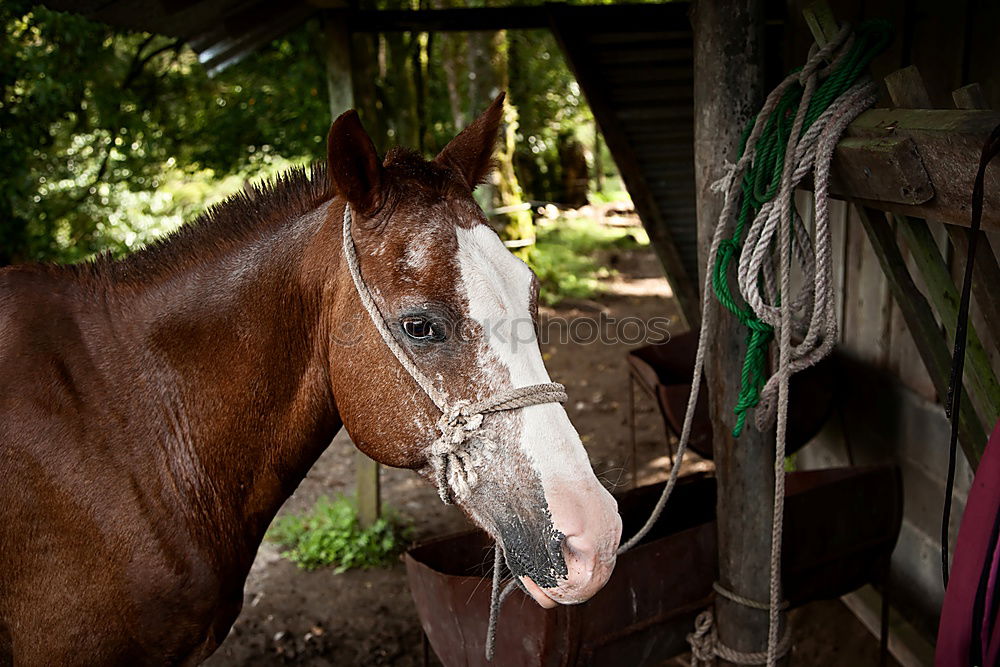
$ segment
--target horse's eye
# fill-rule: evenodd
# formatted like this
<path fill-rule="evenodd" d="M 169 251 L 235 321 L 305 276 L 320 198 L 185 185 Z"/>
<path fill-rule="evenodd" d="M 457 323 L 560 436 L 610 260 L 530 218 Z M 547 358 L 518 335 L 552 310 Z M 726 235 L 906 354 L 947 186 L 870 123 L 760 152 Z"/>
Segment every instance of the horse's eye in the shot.
<path fill-rule="evenodd" d="M 402 327 L 407 336 L 415 340 L 425 341 L 439 338 L 431 321 L 422 317 L 406 317 L 401 320 Z"/>

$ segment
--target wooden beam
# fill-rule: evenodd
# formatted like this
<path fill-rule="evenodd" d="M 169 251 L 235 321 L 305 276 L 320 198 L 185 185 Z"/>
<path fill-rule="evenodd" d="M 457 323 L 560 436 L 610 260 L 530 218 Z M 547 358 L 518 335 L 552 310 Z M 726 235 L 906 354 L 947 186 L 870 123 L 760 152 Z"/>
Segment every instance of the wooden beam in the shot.
<path fill-rule="evenodd" d="M 930 306 L 913 281 L 896 241 L 894 232 L 890 225 L 882 219 L 883 212 L 857 205 L 857 212 L 887 279 L 889 286 L 910 331 L 922 360 L 941 400 L 946 398 L 950 374 L 951 356 L 948 344 L 943 338 Z M 968 401 L 962 403 L 962 408 L 959 415 L 959 433 L 960 443 L 972 469 L 977 467 L 986 443 L 986 434 Z"/>
<path fill-rule="evenodd" d="M 831 190 L 836 194 L 852 193 L 856 198 L 877 199 L 884 203 L 919 205 L 929 201 L 936 195 L 933 186 L 913 141 L 907 138 L 892 137 L 883 139 L 868 139 L 848 138 L 838 142 L 834 157 L 836 165 L 850 165 L 850 168 L 839 169 L 832 174 Z"/>
<path fill-rule="evenodd" d="M 872 208 L 964 226 L 970 225 L 970 194 L 977 169 L 979 153 L 990 132 L 1000 121 L 1000 113 L 980 110 L 874 109 L 861 114 L 847 129 L 840 145 L 846 144 L 852 148 L 846 152 L 838 147 L 833 164 L 837 179 L 833 193 Z M 902 172 L 892 161 L 892 154 L 886 152 L 885 141 L 909 140 L 924 168 L 933 188 L 933 196 L 923 203 L 902 203 L 909 195 L 902 190 L 920 177 L 911 171 Z M 989 170 L 986 177 L 983 230 L 1000 231 L 1000 170 Z M 844 186 L 864 177 L 866 168 L 873 175 L 877 172 L 886 180 L 878 184 L 879 191 L 863 190 Z"/>
<path fill-rule="evenodd" d="M 624 4 L 575 6 L 558 3 L 548 3 L 544 5 L 407 10 L 361 10 L 347 12 L 354 30 L 361 32 L 390 32 L 493 31 L 507 29 L 545 29 L 550 27 L 554 15 L 558 16 L 562 24 L 592 29 L 599 27 L 601 31 L 620 30 L 631 33 L 654 25 L 658 31 L 674 30 L 688 34 L 690 29 L 687 17 L 687 3 L 651 4 Z"/>
<path fill-rule="evenodd" d="M 694 277 L 688 274 L 670 230 L 670 221 L 665 219 L 654 197 L 645 173 L 638 161 L 635 147 L 627 135 L 606 86 L 593 75 L 598 69 L 592 58 L 592 50 L 580 38 L 580 32 L 561 21 L 561 11 L 553 14 L 552 31 L 584 93 L 633 202 L 647 232 L 688 327 L 694 329 L 700 325 L 699 299 Z"/>
<path fill-rule="evenodd" d="M 198 52 L 199 62 L 203 65 L 210 76 L 214 76 L 232 65 L 237 63 L 258 49 L 309 18 L 314 12 L 313 8 L 301 2 L 292 2 L 278 10 L 271 8 L 260 9 L 264 12 L 257 20 L 240 13 L 226 19 L 207 34 L 195 35 L 190 45 Z"/>
<path fill-rule="evenodd" d="M 763 602 L 769 599 L 771 504 L 774 493 L 774 430 L 761 434 L 749 423 L 737 442 L 732 436 L 746 334 L 739 321 L 712 299 L 702 307 L 716 309 L 716 325 L 706 359 L 705 378 L 708 390 L 718 484 L 717 517 L 720 583 L 732 592 Z M 697 0 L 692 7 L 694 38 L 695 167 L 699 245 L 702 268 L 722 205 L 722 196 L 712 191 L 710 186 L 724 175 L 724 164 L 736 162 L 739 140 L 747 115 L 763 103 L 763 2 L 759 0 Z M 739 605 L 721 596 L 716 598 L 716 619 L 720 641 L 738 651 L 765 651 L 768 633 L 768 612 Z"/>

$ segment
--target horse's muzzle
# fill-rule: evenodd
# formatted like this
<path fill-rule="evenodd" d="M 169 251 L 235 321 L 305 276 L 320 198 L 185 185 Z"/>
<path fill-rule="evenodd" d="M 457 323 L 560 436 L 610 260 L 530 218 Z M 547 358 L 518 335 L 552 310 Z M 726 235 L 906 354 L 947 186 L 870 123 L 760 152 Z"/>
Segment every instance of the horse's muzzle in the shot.
<path fill-rule="evenodd" d="M 552 491 L 546 490 L 546 498 L 551 514 L 554 528 L 565 536 L 561 542 L 559 551 L 565 570 L 554 582 L 550 579 L 537 581 L 528 574 L 520 578 L 529 594 L 543 607 L 550 608 L 557 604 L 577 604 L 587 601 L 606 584 L 615 566 L 617 549 L 621 536 L 622 525 L 615 499 L 596 482 L 582 493 L 578 485 L 558 485 Z"/>

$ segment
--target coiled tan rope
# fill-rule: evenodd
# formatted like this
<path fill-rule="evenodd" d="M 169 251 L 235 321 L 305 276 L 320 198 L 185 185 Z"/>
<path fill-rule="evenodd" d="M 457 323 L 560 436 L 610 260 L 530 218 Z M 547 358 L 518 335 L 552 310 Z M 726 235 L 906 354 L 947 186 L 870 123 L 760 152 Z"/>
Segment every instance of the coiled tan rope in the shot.
<path fill-rule="evenodd" d="M 768 658 L 768 651 L 752 652 L 744 652 L 733 650 L 720 642 L 714 624 L 714 618 L 712 610 L 705 610 L 698 615 L 695 622 L 695 630 L 686 637 L 687 641 L 691 647 L 692 661 L 692 667 L 697 667 L 701 665 L 712 665 L 717 657 L 732 663 L 742 665 L 757 665 L 765 663 Z M 791 632 L 787 627 L 784 634 L 776 648 L 778 655 L 783 656 L 791 649 Z"/>

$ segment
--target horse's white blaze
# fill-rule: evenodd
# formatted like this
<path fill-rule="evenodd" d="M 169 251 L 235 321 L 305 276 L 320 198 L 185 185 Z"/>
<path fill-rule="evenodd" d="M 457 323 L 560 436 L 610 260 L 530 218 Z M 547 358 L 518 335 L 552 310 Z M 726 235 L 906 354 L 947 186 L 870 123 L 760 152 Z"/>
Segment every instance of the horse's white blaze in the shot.
<path fill-rule="evenodd" d="M 587 600 L 602 587 L 610 576 L 621 531 L 621 522 L 614 499 L 597 481 L 579 437 L 562 406 L 551 403 L 521 409 L 522 427 L 519 446 L 540 480 L 553 527 L 566 537 L 562 549 L 567 572 L 554 588 L 540 589 L 528 576 L 522 579 L 532 597 L 542 606 L 549 607 L 558 602 L 569 604 Z M 543 362 L 530 312 L 530 301 L 533 276 L 529 268 L 507 250 L 497 236 L 483 224 L 469 229 L 457 229 L 458 259 L 462 284 L 469 306 L 469 316 L 483 328 L 487 342 L 487 359 L 482 360 L 486 371 L 498 364 L 506 368 L 514 387 L 551 382 Z"/>
<path fill-rule="evenodd" d="M 552 525 L 566 537 L 562 550 L 567 570 L 566 577 L 544 592 L 526 576 L 523 580 L 530 594 L 542 606 L 549 607 L 557 601 L 567 604 L 585 601 L 600 589 L 611 574 L 622 528 L 617 503 L 596 479 L 580 438 L 561 405 L 547 403 L 522 409 L 521 449 L 538 476 L 552 520 Z M 484 225 L 477 225 L 471 229 L 458 229 L 458 259 L 463 289 L 469 304 L 469 316 L 478 322 L 485 333 L 489 359 L 482 360 L 486 367 L 498 363 L 506 368 L 515 387 L 550 382 L 536 338 L 530 308 L 532 277 L 531 269 L 507 250 L 494 232 Z"/>
<path fill-rule="evenodd" d="M 513 387 L 551 382 L 538 346 L 530 310 L 532 273 L 524 263 L 508 251 L 494 232 L 484 225 L 477 225 L 470 229 L 457 228 L 458 258 L 463 285 L 469 305 L 469 316 L 481 326 L 487 338 L 488 349 L 494 358 L 489 360 L 500 364 L 508 370 Z M 594 478 L 588 458 L 577 433 L 561 405 L 550 403 L 522 408 L 523 424 L 521 447 L 545 486 L 555 480 L 573 481 Z"/>

